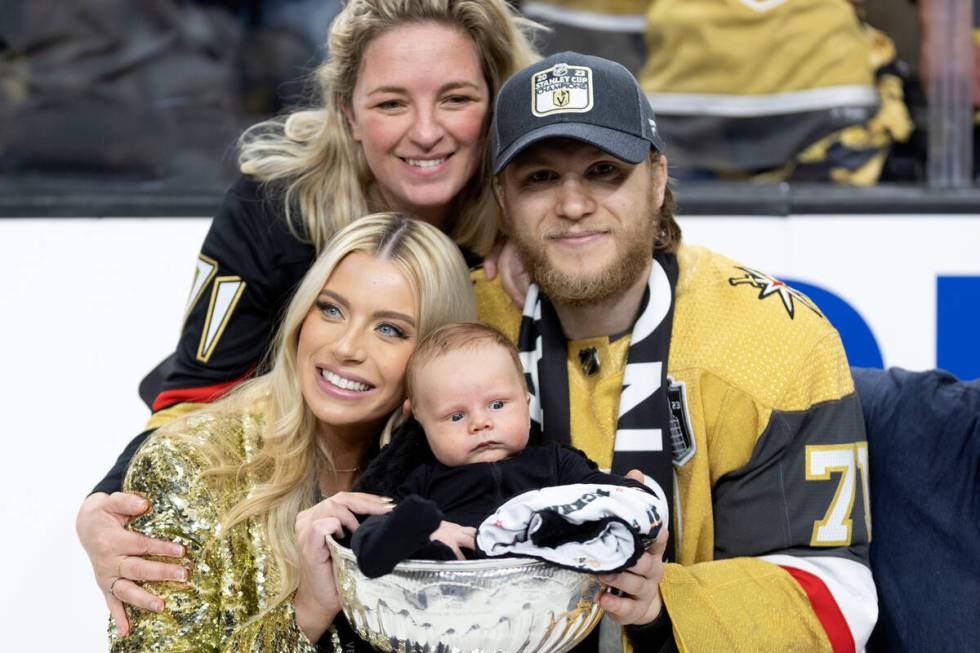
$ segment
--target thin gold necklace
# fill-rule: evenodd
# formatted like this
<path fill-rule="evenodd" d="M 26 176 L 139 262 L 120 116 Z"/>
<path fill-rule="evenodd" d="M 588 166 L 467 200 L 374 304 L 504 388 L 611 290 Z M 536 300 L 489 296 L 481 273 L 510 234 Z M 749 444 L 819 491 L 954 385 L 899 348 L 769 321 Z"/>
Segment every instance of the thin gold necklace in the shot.
<path fill-rule="evenodd" d="M 343 469 L 331 468 L 329 471 L 340 474 L 341 473 L 352 473 L 360 471 L 360 466 L 358 465 L 354 467 L 347 469 Z"/>

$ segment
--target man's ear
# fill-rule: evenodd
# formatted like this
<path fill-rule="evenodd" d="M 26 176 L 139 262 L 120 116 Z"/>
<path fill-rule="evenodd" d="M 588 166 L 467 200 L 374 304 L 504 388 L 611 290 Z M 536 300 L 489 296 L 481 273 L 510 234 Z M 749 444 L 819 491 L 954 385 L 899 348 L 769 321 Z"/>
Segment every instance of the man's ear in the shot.
<path fill-rule="evenodd" d="M 412 417 L 412 405 L 410 399 L 405 399 L 402 405 L 402 411 L 405 417 Z"/>
<path fill-rule="evenodd" d="M 491 184 L 492 192 L 499 208 L 500 222 L 498 226 L 500 232 L 506 235 L 510 236 L 510 227 L 509 220 L 503 198 L 503 190 L 500 180 L 503 173 L 494 177 Z"/>
<path fill-rule="evenodd" d="M 341 108 L 350 129 L 352 137 L 355 141 L 360 142 L 362 139 L 360 128 L 354 115 L 353 109 L 347 104 L 343 104 Z"/>
<path fill-rule="evenodd" d="M 651 160 L 651 172 L 652 182 L 654 186 L 654 192 L 657 209 L 659 211 L 663 205 L 668 177 L 667 171 L 668 169 L 666 155 L 660 154 L 655 160 Z"/>

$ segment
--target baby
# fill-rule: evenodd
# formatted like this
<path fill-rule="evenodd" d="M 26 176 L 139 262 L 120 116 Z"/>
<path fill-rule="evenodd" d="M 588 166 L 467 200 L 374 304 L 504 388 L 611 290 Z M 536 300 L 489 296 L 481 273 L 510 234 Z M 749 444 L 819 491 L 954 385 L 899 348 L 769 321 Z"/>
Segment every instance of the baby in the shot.
<path fill-rule="evenodd" d="M 574 568 L 607 573 L 631 566 L 667 518 L 663 500 L 637 481 L 599 472 L 594 463 L 576 451 L 556 444 L 528 447 L 530 424 L 528 397 L 522 367 L 515 347 L 497 330 L 475 323 L 457 323 L 440 328 L 420 343 L 407 364 L 405 412 L 413 414 L 422 427 L 435 460 L 415 468 L 395 493 L 396 508 L 388 514 L 369 517 L 354 534 L 351 544 L 363 573 L 372 578 L 388 573 L 399 562 L 408 558 L 457 559 L 490 555 L 529 555 Z"/>

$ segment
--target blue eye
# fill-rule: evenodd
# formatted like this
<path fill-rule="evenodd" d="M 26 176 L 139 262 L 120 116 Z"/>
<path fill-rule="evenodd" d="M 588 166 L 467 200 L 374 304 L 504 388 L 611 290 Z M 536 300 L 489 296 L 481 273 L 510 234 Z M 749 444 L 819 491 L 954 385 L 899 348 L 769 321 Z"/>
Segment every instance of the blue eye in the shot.
<path fill-rule="evenodd" d="M 404 331 L 393 325 L 386 323 L 378 324 L 377 331 L 383 335 L 389 337 L 404 338 L 406 337 Z"/>
<path fill-rule="evenodd" d="M 343 315 L 339 307 L 334 304 L 319 299 L 316 303 L 317 308 L 326 316 L 332 318 L 339 318 Z"/>
<path fill-rule="evenodd" d="M 495 400 L 489 403 L 489 407 L 494 410 L 500 410 L 504 407 L 505 403 L 503 400 Z"/>
<path fill-rule="evenodd" d="M 459 411 L 453 413 L 449 415 L 450 422 L 458 422 L 462 420 L 464 416 L 463 412 Z"/>

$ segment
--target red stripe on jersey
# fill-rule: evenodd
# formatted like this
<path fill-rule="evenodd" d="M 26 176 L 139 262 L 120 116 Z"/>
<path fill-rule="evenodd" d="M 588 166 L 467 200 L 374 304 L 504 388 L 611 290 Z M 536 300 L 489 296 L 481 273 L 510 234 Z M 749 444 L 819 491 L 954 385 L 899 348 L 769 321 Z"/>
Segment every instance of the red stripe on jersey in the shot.
<path fill-rule="evenodd" d="M 158 394 L 152 405 L 152 411 L 156 412 L 182 402 L 209 403 L 220 398 L 248 377 L 248 374 L 232 381 L 204 387 L 176 389 L 164 391 Z"/>
<path fill-rule="evenodd" d="M 834 653 L 854 653 L 855 645 L 852 633 L 836 601 L 824 582 L 818 576 L 796 568 L 782 566 L 798 583 L 804 590 L 818 619 L 821 623 L 830 641 Z"/>

